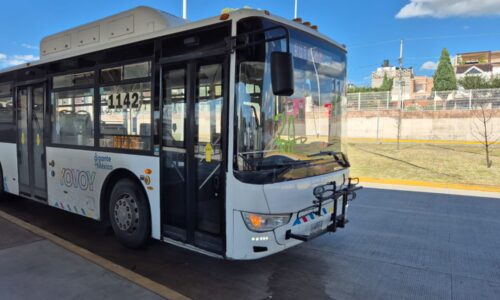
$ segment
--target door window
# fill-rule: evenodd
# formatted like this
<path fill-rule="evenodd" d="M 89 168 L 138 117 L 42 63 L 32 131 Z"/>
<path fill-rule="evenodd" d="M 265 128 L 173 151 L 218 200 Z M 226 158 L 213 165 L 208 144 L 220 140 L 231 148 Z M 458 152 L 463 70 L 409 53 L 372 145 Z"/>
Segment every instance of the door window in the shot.
<path fill-rule="evenodd" d="M 221 133 L 223 96 L 222 68 L 223 64 L 209 64 L 198 67 L 196 105 L 195 112 L 197 132 L 195 135 L 195 155 L 197 162 L 197 210 L 197 229 L 202 232 L 218 235 L 222 233 L 221 220 L 222 194 L 220 190 L 221 178 L 221 166 L 222 158 L 221 153 L 222 137 Z"/>
<path fill-rule="evenodd" d="M 168 147 L 184 147 L 184 143 L 186 110 L 186 69 L 175 69 L 173 70 L 167 70 L 164 75 L 164 84 L 163 123 L 163 143 Z"/>

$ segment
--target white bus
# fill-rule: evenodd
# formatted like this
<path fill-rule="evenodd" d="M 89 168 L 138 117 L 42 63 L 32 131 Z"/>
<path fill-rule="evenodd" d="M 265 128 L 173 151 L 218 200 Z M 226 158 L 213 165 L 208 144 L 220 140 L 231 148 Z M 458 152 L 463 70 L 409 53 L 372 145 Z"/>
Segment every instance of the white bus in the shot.
<path fill-rule="evenodd" d="M 134 9 L 44 38 L 40 45 L 41 60 L 4 70 L 0 74 L 0 178 L 0 192 L 21 196 L 76 214 L 110 223 L 119 241 L 131 248 L 144 246 L 152 238 L 218 257 L 230 259 L 256 259 L 278 252 L 325 233 L 334 231 L 346 223 L 347 200 L 354 197 L 357 183 L 349 178 L 349 163 L 341 148 L 343 107 L 346 100 L 346 48 L 319 33 L 315 27 L 274 16 L 266 11 L 242 9 L 197 22 L 190 22 L 151 8 L 139 7 Z"/>

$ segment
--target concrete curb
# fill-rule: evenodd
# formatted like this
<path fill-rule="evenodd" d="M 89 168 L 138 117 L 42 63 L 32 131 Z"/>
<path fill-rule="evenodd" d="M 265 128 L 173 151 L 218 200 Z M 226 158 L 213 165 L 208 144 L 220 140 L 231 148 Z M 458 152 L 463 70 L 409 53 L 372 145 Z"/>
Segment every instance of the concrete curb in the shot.
<path fill-rule="evenodd" d="M 361 185 L 371 188 L 386 189 L 408 191 L 419 192 L 436 193 L 453 195 L 472 196 L 477 197 L 496 198 L 500 199 L 500 188 L 483 186 L 472 186 L 457 184 L 446 184 L 425 182 L 405 180 L 394 180 L 360 177 Z"/>
<path fill-rule="evenodd" d="M 0 217 L 31 232 L 48 240 L 67 250 L 80 256 L 100 266 L 105 269 L 110 271 L 164 298 L 174 300 L 188 300 L 189 298 L 165 286 L 151 280 L 143 276 L 112 262 L 89 251 L 61 238 L 54 235 L 42 229 L 17 218 L 2 211 L 0 211 Z"/>

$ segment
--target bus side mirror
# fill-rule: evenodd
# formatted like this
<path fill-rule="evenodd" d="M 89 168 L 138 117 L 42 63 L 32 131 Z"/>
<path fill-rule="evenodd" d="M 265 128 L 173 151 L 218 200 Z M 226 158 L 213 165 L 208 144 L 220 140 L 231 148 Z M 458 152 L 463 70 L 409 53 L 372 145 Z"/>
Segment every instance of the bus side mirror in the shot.
<path fill-rule="evenodd" d="M 290 96 L 294 94 L 294 80 L 293 63 L 293 59 L 291 53 L 281 52 L 273 52 L 271 55 L 271 71 L 272 87 L 274 95 L 279 96 Z"/>

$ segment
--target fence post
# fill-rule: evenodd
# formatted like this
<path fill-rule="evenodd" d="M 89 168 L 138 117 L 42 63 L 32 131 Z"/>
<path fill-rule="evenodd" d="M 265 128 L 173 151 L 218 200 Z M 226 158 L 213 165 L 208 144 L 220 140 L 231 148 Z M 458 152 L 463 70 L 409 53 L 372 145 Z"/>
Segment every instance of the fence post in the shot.
<path fill-rule="evenodd" d="M 362 110 L 361 109 L 361 92 L 358 92 L 358 111 Z"/>
<path fill-rule="evenodd" d="M 472 90 L 469 90 L 469 110 L 473 109 L 472 108 Z"/>
<path fill-rule="evenodd" d="M 434 96 L 433 97 L 433 103 L 434 111 L 436 111 L 436 92 L 433 92 Z"/>
<path fill-rule="evenodd" d="M 389 109 L 390 95 L 390 91 L 387 91 L 387 95 L 386 99 L 387 97 L 386 109 L 388 110 Z"/>

